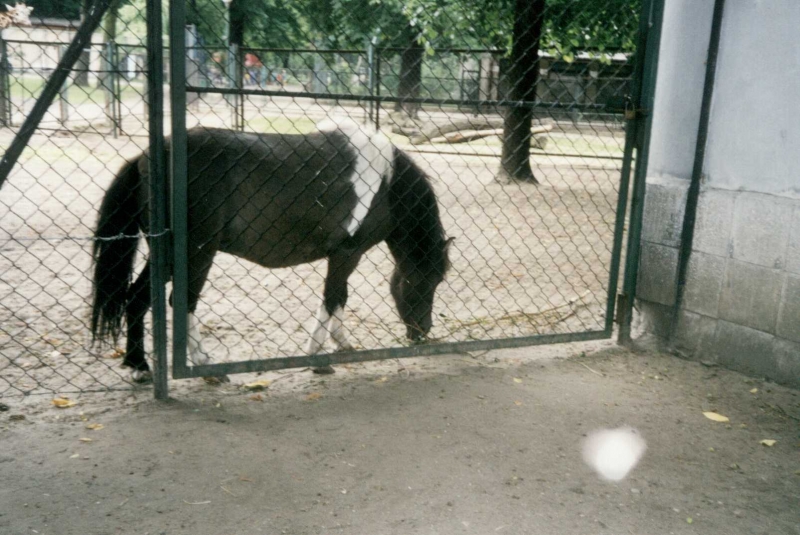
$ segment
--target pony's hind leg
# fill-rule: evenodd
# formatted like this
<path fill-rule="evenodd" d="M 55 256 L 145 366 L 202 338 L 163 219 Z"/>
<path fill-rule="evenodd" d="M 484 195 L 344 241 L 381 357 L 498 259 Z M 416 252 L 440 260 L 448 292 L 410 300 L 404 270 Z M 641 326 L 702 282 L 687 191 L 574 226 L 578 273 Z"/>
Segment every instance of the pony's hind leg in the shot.
<path fill-rule="evenodd" d="M 338 351 L 349 350 L 353 348 L 346 336 L 343 326 L 343 312 L 348 296 L 347 281 L 359 262 L 361 254 L 336 254 L 329 257 L 328 272 L 325 283 L 323 302 L 319 309 L 316 317 L 315 324 L 305 348 L 306 354 L 313 355 L 320 351 L 329 335 L 333 338 Z M 333 368 L 329 366 L 312 369 L 316 373 L 333 373 Z"/>
<path fill-rule="evenodd" d="M 150 265 L 149 260 L 130 289 L 126 308 L 127 334 L 126 351 L 122 366 L 131 367 L 131 380 L 137 383 L 146 383 L 152 381 L 152 374 L 145 358 L 144 335 L 144 319 L 150 304 Z"/>

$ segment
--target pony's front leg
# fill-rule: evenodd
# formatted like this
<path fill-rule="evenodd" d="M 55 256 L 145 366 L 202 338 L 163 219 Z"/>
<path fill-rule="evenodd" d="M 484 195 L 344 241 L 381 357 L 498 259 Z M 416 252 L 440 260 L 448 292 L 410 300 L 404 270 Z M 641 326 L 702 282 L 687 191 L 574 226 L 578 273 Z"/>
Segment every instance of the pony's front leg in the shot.
<path fill-rule="evenodd" d="M 328 274 L 325 283 L 323 302 L 318 311 L 315 319 L 315 323 L 305 349 L 306 354 L 311 355 L 319 353 L 330 334 L 337 346 L 337 351 L 350 350 L 354 348 L 347 338 L 343 326 L 343 311 L 348 297 L 347 280 L 357 265 L 361 254 L 336 254 L 329 258 Z M 326 366 L 312 369 L 316 373 L 333 373 L 334 369 L 330 366 Z"/>
<path fill-rule="evenodd" d="M 211 358 L 202 346 L 202 336 L 199 331 L 199 322 L 194 313 L 189 313 L 188 320 L 187 346 L 188 356 L 193 365 L 205 365 L 211 363 Z M 221 376 L 219 377 L 204 377 L 203 379 L 208 383 L 213 384 L 231 381 L 227 376 Z"/>

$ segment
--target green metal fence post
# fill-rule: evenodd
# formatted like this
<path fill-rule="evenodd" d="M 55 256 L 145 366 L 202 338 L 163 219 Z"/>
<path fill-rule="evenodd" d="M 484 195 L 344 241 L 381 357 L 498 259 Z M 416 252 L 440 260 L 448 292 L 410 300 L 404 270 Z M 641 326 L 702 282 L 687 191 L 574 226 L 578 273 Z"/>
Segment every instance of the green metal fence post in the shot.
<path fill-rule="evenodd" d="M 380 47 L 374 47 L 375 71 L 375 98 L 376 96 L 375 105 L 375 128 L 379 130 L 380 129 L 381 91 L 381 58 Z"/>
<path fill-rule="evenodd" d="M 238 45 L 234 45 L 235 55 L 235 60 L 234 69 L 236 89 L 240 91 L 244 88 L 244 83 L 243 52 Z M 236 126 L 240 131 L 244 131 L 244 112 L 245 96 L 241 93 L 237 93 L 235 102 L 236 106 L 236 111 L 237 117 Z"/>
<path fill-rule="evenodd" d="M 102 73 L 104 82 L 104 90 L 106 101 L 106 115 L 112 126 L 112 135 L 115 140 L 119 135 L 119 129 L 116 111 L 117 106 L 115 86 L 116 82 L 115 78 L 116 66 L 114 59 L 116 46 L 114 41 L 108 41 L 104 51 L 105 57 L 104 68 L 107 72 Z"/>
<path fill-rule="evenodd" d="M 665 0 L 649 0 L 645 5 L 645 12 L 648 16 L 647 24 L 648 28 L 644 52 L 643 68 L 638 102 L 633 102 L 633 107 L 628 113 L 633 115 L 635 120 L 640 122 L 636 129 L 636 162 L 631 201 L 631 210 L 623 290 L 620 300 L 620 326 L 618 337 L 619 343 L 626 344 L 631 341 L 631 321 L 637 282 L 641 243 L 642 223 L 650 140 L 652 125 L 652 109 L 654 101 L 662 23 Z"/>
<path fill-rule="evenodd" d="M 165 401 L 168 397 L 167 374 L 167 352 L 166 297 L 165 285 L 168 277 L 167 258 L 168 239 L 166 226 L 168 193 L 166 172 L 163 121 L 163 64 L 162 17 L 160 0 L 147 0 L 146 6 L 147 20 L 147 36 L 149 124 L 150 219 L 149 238 L 150 253 L 153 336 L 154 383 L 154 394 L 156 399 Z"/>
<path fill-rule="evenodd" d="M 120 57 L 118 44 L 114 41 L 114 54 L 112 58 L 113 64 L 113 83 L 112 87 L 114 94 L 114 107 L 113 111 L 115 118 L 115 123 L 116 124 L 119 136 L 123 134 L 122 121 L 122 90 L 121 85 L 122 71 L 120 67 Z"/>
<path fill-rule="evenodd" d="M 7 45 L 0 31 L 0 124 L 4 127 L 10 126 L 10 122 L 9 118 L 11 110 L 10 101 L 9 66 L 7 50 Z"/>
<path fill-rule="evenodd" d="M 69 119 L 69 105 L 68 100 L 69 78 L 66 79 L 59 90 L 59 121 L 62 126 L 66 128 L 67 123 Z M 65 52 L 65 47 L 61 46 L 58 49 L 58 55 L 59 61 L 62 59 Z"/>
<path fill-rule="evenodd" d="M 173 377 L 179 377 L 186 367 L 188 304 L 187 209 L 187 157 L 186 134 L 186 54 L 185 21 L 186 17 L 184 0 L 170 0 L 170 66 L 172 83 L 170 87 L 171 117 L 171 130 L 172 134 L 170 168 L 172 200 L 171 223 L 173 234 L 173 347 Z"/>
<path fill-rule="evenodd" d="M 369 39 L 367 44 L 368 72 L 368 93 L 370 97 L 374 97 L 375 91 L 375 45 L 373 39 Z M 374 106 L 374 102 L 370 99 L 368 103 L 369 106 L 368 111 L 368 123 L 372 120 Z"/>

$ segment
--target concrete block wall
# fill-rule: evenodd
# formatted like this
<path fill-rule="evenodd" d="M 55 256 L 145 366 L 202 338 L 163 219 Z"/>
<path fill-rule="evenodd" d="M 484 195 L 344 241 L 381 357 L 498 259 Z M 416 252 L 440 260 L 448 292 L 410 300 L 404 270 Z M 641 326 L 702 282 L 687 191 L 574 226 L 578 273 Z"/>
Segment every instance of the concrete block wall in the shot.
<path fill-rule="evenodd" d="M 700 196 L 697 223 L 684 296 L 676 332 L 675 348 L 690 357 L 723 365 L 744 372 L 800 387 L 800 264 L 797 253 L 800 242 L 800 201 L 762 193 L 707 189 Z M 637 296 L 647 331 L 665 339 L 669 334 L 675 297 L 677 265 L 680 229 L 687 186 L 686 180 L 655 179 L 648 183 L 645 208 L 647 222 L 644 226 Z"/>

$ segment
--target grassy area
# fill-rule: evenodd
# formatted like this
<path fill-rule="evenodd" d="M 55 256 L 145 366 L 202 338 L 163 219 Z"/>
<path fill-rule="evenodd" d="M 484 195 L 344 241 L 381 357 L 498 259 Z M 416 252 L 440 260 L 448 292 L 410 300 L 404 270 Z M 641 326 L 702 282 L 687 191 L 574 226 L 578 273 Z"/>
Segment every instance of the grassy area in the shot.
<path fill-rule="evenodd" d="M 39 77 L 26 76 L 18 78 L 11 78 L 10 85 L 11 100 L 36 99 L 44 87 L 45 80 Z M 70 105 L 76 106 L 88 103 L 104 105 L 106 100 L 105 90 L 100 87 L 86 87 L 70 84 L 67 90 L 67 98 Z M 123 101 L 130 100 L 139 100 L 143 98 L 144 88 L 141 82 L 130 83 L 126 81 L 121 84 L 121 97 Z"/>

